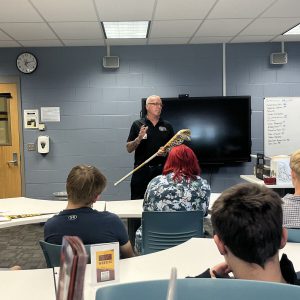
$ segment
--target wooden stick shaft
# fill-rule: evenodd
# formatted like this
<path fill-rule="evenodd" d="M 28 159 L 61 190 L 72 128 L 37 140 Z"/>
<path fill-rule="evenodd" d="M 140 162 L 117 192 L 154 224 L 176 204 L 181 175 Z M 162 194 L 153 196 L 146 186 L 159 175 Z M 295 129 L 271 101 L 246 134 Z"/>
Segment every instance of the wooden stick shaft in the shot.
<path fill-rule="evenodd" d="M 153 159 L 157 156 L 157 152 L 154 154 L 149 158 L 141 164 L 126 175 L 120 179 L 120 180 L 115 183 L 114 182 L 114 186 L 116 186 L 128 177 L 138 170 Z"/>
<path fill-rule="evenodd" d="M 41 213 L 25 214 L 9 215 L 4 215 L 4 216 L 9 218 L 12 219 L 17 219 L 22 218 L 33 217 L 46 215 L 55 214 L 58 212 L 50 212 L 48 213 Z"/>

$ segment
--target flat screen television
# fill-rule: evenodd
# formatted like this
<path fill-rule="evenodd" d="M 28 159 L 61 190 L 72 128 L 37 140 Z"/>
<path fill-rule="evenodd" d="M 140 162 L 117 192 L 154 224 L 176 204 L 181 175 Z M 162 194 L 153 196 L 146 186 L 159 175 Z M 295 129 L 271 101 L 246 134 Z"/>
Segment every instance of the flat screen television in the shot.
<path fill-rule="evenodd" d="M 220 96 L 218 97 L 201 97 L 179 98 L 162 98 L 163 106 L 162 117 L 173 125 L 175 133 L 180 129 L 189 128 L 192 133 L 191 135 L 192 141 L 186 144 L 192 148 L 196 154 L 201 165 L 206 164 L 223 164 L 250 161 L 251 145 L 251 96 Z M 141 115 L 145 116 L 146 111 L 145 106 L 146 99 L 142 98 L 142 110 Z"/>

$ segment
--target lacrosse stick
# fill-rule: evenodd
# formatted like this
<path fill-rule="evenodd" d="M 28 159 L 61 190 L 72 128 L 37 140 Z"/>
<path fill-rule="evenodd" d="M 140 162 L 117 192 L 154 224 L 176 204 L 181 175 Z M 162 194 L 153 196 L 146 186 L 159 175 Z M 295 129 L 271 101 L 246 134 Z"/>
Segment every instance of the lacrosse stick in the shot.
<path fill-rule="evenodd" d="M 166 152 L 170 152 L 171 149 L 175 146 L 177 146 L 181 144 L 185 141 L 190 141 L 191 139 L 190 137 L 191 133 L 190 129 L 181 129 L 183 130 L 179 130 L 163 147 L 163 151 Z M 157 156 L 158 156 L 159 150 L 137 167 L 130 172 L 115 183 L 114 182 L 114 186 L 116 186 L 128 177 L 141 168 Z"/>

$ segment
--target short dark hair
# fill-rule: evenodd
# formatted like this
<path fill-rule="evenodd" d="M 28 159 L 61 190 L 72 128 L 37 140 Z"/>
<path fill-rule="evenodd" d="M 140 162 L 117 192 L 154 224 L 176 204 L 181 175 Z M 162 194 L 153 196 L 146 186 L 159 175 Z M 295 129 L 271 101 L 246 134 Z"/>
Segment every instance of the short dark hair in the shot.
<path fill-rule="evenodd" d="M 93 203 L 97 197 L 101 194 L 105 187 L 107 182 L 106 178 L 96 167 L 87 165 L 80 165 L 73 167 L 69 174 L 67 178 L 66 188 L 69 200 L 76 204 L 89 205 Z"/>
<path fill-rule="evenodd" d="M 245 183 L 236 185 L 224 191 L 218 199 L 213 203 L 211 218 L 212 224 L 214 231 L 235 256 L 249 263 L 255 263 L 263 267 L 268 259 L 274 256 L 278 251 L 281 245 L 282 229 L 282 221 L 283 217 L 282 210 L 282 201 L 278 194 L 262 185 Z"/>

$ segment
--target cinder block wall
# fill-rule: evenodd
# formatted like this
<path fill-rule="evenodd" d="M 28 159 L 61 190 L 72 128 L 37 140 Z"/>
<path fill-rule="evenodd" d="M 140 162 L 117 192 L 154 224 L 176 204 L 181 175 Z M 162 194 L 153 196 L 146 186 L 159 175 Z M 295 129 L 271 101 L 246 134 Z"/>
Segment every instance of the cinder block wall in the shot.
<path fill-rule="evenodd" d="M 61 110 L 61 123 L 47 123 L 45 133 L 34 130 L 23 130 L 24 140 L 26 196 L 47 199 L 52 199 L 52 193 L 65 190 L 65 179 L 70 169 L 76 164 L 85 163 L 96 165 L 106 174 L 109 184 L 103 196 L 105 200 L 130 199 L 129 179 L 114 188 L 113 183 L 132 169 L 133 156 L 126 153 L 125 145 L 131 123 L 140 116 L 141 98 L 155 93 L 164 97 L 174 97 L 181 93 L 187 93 L 191 96 L 222 96 L 222 45 L 190 45 L 188 46 L 131 46 L 115 47 L 111 49 L 112 55 L 120 56 L 120 68 L 116 70 L 104 70 L 100 64 L 107 50 L 102 47 L 33 48 L 28 50 L 36 54 L 40 65 L 33 75 L 20 75 L 22 109 L 39 109 L 44 106 L 58 106 Z M 300 86 L 300 43 L 286 43 L 285 48 L 289 56 L 289 64 L 282 66 L 273 66 L 269 64 L 269 53 L 280 51 L 280 43 L 257 43 L 253 44 L 237 44 L 227 45 L 227 95 L 252 95 L 252 153 L 263 151 L 263 98 L 267 96 L 299 96 Z M 215 168 L 205 168 L 203 176 L 210 180 L 213 192 L 220 192 L 229 186 L 241 181 L 238 175 L 252 173 L 253 163 Z M 15 59 L 22 49 L 14 48 L 0 48 L 0 76 L 19 75 L 15 65 Z M 34 152 L 27 152 L 26 143 L 34 143 L 40 134 L 50 135 L 51 145 L 50 153 L 44 156 Z"/>

